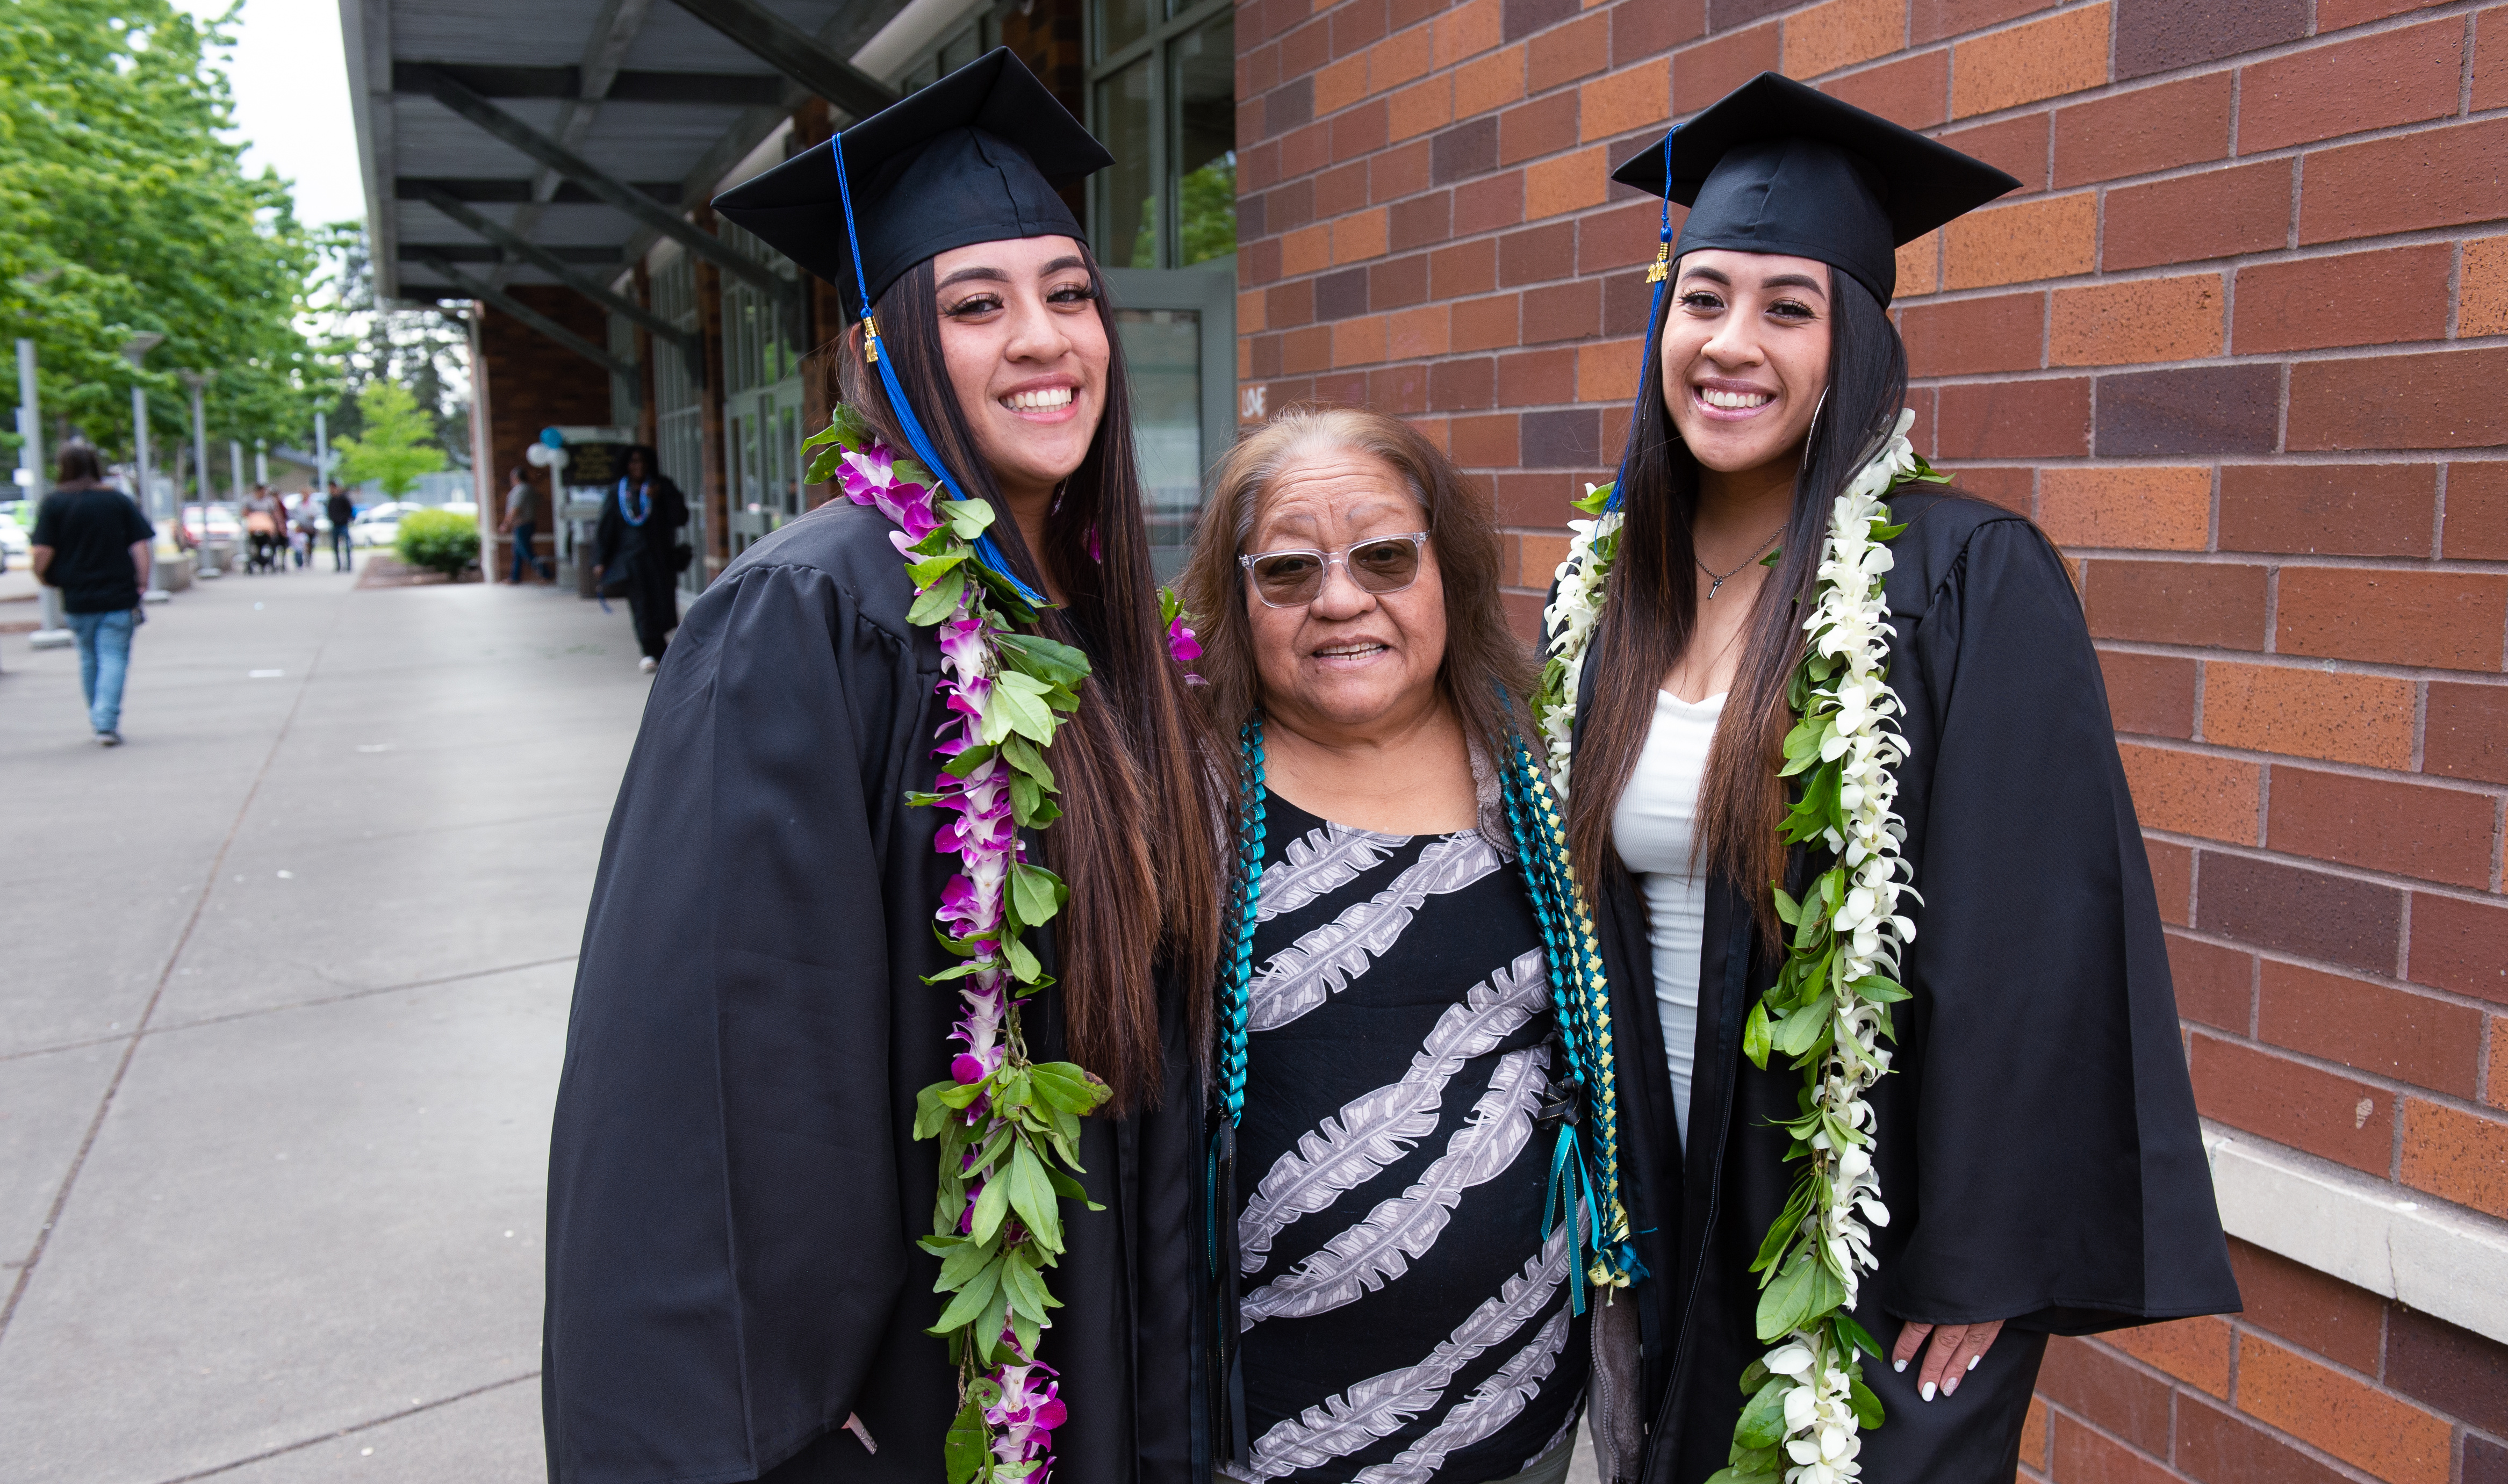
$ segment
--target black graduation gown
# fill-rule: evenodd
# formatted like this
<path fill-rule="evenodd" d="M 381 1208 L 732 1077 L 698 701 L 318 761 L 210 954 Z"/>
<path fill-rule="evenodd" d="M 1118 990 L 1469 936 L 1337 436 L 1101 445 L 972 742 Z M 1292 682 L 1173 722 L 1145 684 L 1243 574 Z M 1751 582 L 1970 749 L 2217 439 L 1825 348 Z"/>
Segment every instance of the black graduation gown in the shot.
<path fill-rule="evenodd" d="M 1919 930 L 1901 964 L 1914 997 L 1895 1008 L 1895 1069 L 1872 1090 L 1886 1227 L 1875 1231 L 1879 1273 L 1862 1286 L 1856 1316 L 1887 1347 L 1904 1321 L 2010 1321 L 1991 1351 L 1956 1393 L 1927 1403 L 1884 1357 L 1863 1366 L 1889 1418 L 1864 1433 L 1861 1458 L 1867 1484 L 2008 1484 L 2046 1338 L 2238 1309 L 2188 1078 L 2155 891 L 2080 603 L 2058 554 L 2027 520 L 1967 498 L 1903 490 L 1890 502 L 1902 532 L 1885 589 L 1893 635 L 1890 680 L 1905 709 L 1898 802 L 1921 904 L 1905 907 Z M 1647 1484 L 1695 1484 L 1726 1466 L 1744 1368 L 1767 1349 L 1753 1333 L 1757 1287 L 1748 1266 L 1788 1195 L 1794 1167 L 1782 1162 L 1801 1077 L 1776 1056 L 1762 1072 L 1739 1049 L 1747 1009 L 1779 969 L 1752 926 L 1752 898 L 1726 879 L 1710 884 L 1687 1160 L 1675 1131 L 1641 896 L 1624 874 L 1597 904 L 1614 993 L 1617 1036 L 1630 1108 L 1624 1148 L 1640 1224 L 1678 1232 L 1665 1324 L 1646 1333 Z M 1792 887 L 1811 874 L 1798 851 Z"/>
<path fill-rule="evenodd" d="M 668 588 L 675 580 L 678 532 L 688 524 L 688 511 L 682 491 L 666 476 L 657 475 L 650 481 L 651 514 L 642 525 L 631 525 L 620 510 L 618 487 L 614 482 L 607 491 L 594 533 L 594 562 L 610 573 L 613 582 L 619 572 L 633 569 L 637 582 Z"/>
<path fill-rule="evenodd" d="M 554 1484 L 777 1480 L 936 1481 L 956 1395 L 944 1340 L 923 1332 L 939 1317 L 938 1263 L 913 1244 L 934 1228 L 936 1146 L 910 1137 L 916 1090 L 947 1076 L 957 995 L 919 977 L 948 965 L 932 922 L 954 858 L 934 851 L 940 812 L 905 805 L 904 793 L 934 785 L 940 655 L 932 632 L 905 623 L 911 593 L 885 518 L 838 501 L 755 544 L 698 599 L 657 677 L 609 830 L 583 942 L 551 1152 L 543 1387 L 546 1440 Z M 1192 1288 L 1200 1099 L 1176 990 L 1166 986 L 1168 1077 L 1161 1112 L 1085 1121 L 1083 1183 L 1105 1212 L 1066 1211 L 1069 1249 L 1049 1279 L 1062 1302 L 1039 1357 L 1059 1371 L 1070 1421 L 1054 1434 L 1058 1477 L 1113 1484 L 1197 1480 Z M 1063 1034 L 1051 989 L 1027 1012 L 1031 1047 L 1041 1060 L 1058 1056 Z M 879 1447 L 875 1456 L 839 1426 L 857 1413 Z"/>

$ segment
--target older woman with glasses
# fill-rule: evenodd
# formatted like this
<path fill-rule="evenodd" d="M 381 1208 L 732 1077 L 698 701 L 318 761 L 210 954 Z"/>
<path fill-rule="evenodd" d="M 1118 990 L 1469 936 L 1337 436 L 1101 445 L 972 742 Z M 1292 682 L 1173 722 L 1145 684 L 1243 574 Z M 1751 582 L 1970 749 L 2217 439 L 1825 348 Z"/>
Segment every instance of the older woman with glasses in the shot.
<path fill-rule="evenodd" d="M 1240 442 L 1222 468 L 1183 586 L 1203 630 L 1202 669 L 1215 720 L 1237 741 L 1233 907 L 1220 993 L 1208 1244 L 1221 1319 L 1206 1359 L 1224 1473 L 1236 1478 L 1464 1484 L 1563 1479 L 1590 1379 L 1599 1433 L 1612 1432 L 1610 1375 L 1631 1376 L 1643 1272 L 1618 1190 L 1610 1011 L 1546 785 L 1520 732 L 1532 672 L 1527 648 L 1507 630 L 1499 596 L 1499 543 L 1487 503 L 1416 430 L 1374 413 L 1293 411 Z"/>

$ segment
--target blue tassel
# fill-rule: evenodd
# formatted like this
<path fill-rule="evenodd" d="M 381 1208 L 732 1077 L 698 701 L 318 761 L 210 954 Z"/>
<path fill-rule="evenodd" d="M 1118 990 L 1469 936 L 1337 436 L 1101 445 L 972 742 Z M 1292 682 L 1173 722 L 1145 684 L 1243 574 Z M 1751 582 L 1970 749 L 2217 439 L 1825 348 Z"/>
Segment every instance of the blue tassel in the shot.
<path fill-rule="evenodd" d="M 1647 322 L 1651 339 L 1641 363 L 1637 409 L 1641 412 L 1644 398 L 1655 393 L 1654 382 L 1659 377 L 1650 379 L 1643 374 L 1646 368 L 1660 366 L 1660 332 L 1657 328 L 1669 280 L 1669 272 L 1654 280 Z M 1624 448 L 1624 454 L 1614 478 L 1612 493 L 1604 508 L 1610 511 L 1622 510 L 1626 496 L 1626 480 L 1631 448 Z M 1667 194 L 1659 226 L 1659 251 L 1668 254 L 1672 238 L 1669 217 L 1670 198 Z M 1662 145 L 1668 183 L 1671 178 L 1671 146 L 1674 130 L 1668 130 Z M 1638 420 L 1633 415 L 1630 439 L 1633 447 Z"/>

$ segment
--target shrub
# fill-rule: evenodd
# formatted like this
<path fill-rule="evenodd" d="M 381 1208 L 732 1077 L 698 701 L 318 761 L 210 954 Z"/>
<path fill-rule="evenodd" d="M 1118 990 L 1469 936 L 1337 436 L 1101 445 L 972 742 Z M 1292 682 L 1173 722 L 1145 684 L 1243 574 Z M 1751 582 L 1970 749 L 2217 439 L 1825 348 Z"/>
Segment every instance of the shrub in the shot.
<path fill-rule="evenodd" d="M 475 518 L 438 510 L 424 510 L 405 513 L 398 522 L 395 545 L 398 559 L 412 566 L 457 576 L 477 560 L 480 541 Z"/>

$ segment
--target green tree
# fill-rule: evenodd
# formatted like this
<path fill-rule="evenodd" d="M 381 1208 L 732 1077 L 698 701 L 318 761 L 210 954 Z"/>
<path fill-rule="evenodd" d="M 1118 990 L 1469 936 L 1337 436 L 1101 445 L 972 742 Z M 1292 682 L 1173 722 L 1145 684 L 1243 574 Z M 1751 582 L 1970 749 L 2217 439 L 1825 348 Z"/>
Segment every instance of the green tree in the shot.
<path fill-rule="evenodd" d="M 462 317 L 432 306 L 418 308 L 385 302 L 376 292 L 368 235 L 363 222 L 332 223 L 317 235 L 318 251 L 329 266 L 316 291 L 322 351 L 338 361 L 344 377 L 327 411 L 333 437 L 355 437 L 363 429 L 357 399 L 368 385 L 382 380 L 409 387 L 419 405 L 437 416 L 435 443 L 457 469 L 470 465 L 468 338 Z"/>
<path fill-rule="evenodd" d="M 180 367 L 215 372 L 205 397 L 213 437 L 299 441 L 336 378 L 297 326 L 314 255 L 295 218 L 287 185 L 274 173 L 243 174 L 240 146 L 220 136 L 234 122 L 227 85 L 210 53 L 232 47 L 233 9 L 215 21 L 195 20 L 163 0 L 8 0 L 0 5 L 0 337 L 24 336 L 38 343 L 47 413 L 118 457 L 130 452 L 129 392 L 135 379 L 152 393 L 165 452 L 181 439 L 187 394 L 173 373 Z M 120 353 L 124 343 L 144 330 L 166 337 L 136 374 Z"/>
<path fill-rule="evenodd" d="M 380 380 L 367 386 L 357 397 L 364 437 L 338 439 L 334 445 L 340 455 L 339 478 L 350 485 L 378 480 L 386 496 L 399 500 L 415 488 L 417 476 L 445 469 L 447 461 L 443 451 L 434 445 L 435 416 L 418 406 L 416 398 L 405 386 Z"/>

